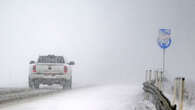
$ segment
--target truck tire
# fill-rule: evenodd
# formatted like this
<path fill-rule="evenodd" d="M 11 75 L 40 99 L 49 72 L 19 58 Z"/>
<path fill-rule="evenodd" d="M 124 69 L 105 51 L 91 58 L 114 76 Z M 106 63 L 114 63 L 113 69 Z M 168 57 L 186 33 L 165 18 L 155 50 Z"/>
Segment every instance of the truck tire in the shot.
<path fill-rule="evenodd" d="M 29 82 L 29 88 L 33 88 L 33 83 L 30 79 Z"/>
<path fill-rule="evenodd" d="M 40 85 L 38 81 L 36 80 L 34 80 L 33 83 L 34 83 L 34 87 L 35 89 L 39 89 L 39 85 Z"/>
<path fill-rule="evenodd" d="M 72 76 L 71 79 L 69 81 L 69 87 L 71 90 L 72 86 Z"/>
<path fill-rule="evenodd" d="M 65 79 L 62 84 L 64 90 L 65 89 L 67 88 L 67 81 Z"/>
<path fill-rule="evenodd" d="M 67 89 L 71 88 L 71 80 L 65 80 L 62 85 L 63 87 L 63 89 Z"/>

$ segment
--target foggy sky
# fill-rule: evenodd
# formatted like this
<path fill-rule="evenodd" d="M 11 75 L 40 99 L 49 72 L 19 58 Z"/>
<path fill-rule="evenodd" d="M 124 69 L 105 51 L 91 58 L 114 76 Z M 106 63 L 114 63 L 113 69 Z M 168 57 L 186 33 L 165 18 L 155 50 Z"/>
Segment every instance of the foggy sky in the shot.
<path fill-rule="evenodd" d="M 169 75 L 175 76 L 178 74 L 183 74 L 188 77 L 195 78 L 195 68 L 194 70 L 195 60 L 194 58 L 195 54 L 194 44 L 195 26 L 195 1 L 191 0 L 108 0 L 0 0 L 0 48 L 1 52 L 0 57 L 0 66 L 1 70 L 0 77 L 0 86 L 9 85 L 18 85 L 27 86 L 29 67 L 28 63 L 31 59 L 36 60 L 39 55 L 54 54 L 66 56 L 69 61 L 73 60 L 77 63 L 73 68 L 73 76 L 74 82 L 97 81 L 109 81 L 124 80 L 143 81 L 145 69 L 146 67 L 161 68 L 162 64 L 162 51 L 158 46 L 156 42 L 158 35 L 158 29 L 163 28 L 168 28 L 172 29 L 172 34 L 171 36 L 173 40 L 171 47 L 166 50 L 166 69 Z"/>

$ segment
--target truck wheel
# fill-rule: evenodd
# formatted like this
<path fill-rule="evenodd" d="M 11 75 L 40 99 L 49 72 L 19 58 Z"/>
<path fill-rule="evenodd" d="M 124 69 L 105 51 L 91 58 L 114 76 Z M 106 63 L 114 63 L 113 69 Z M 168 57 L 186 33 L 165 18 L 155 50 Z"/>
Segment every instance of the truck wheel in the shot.
<path fill-rule="evenodd" d="M 65 89 L 67 88 L 67 83 L 65 79 L 62 84 L 64 90 Z"/>
<path fill-rule="evenodd" d="M 39 89 L 39 83 L 36 79 L 34 82 L 34 87 L 35 89 Z"/>
<path fill-rule="evenodd" d="M 69 81 L 69 87 L 71 90 L 72 86 L 72 77 Z"/>
<path fill-rule="evenodd" d="M 39 84 L 35 84 L 34 87 L 35 89 L 39 89 Z"/>
<path fill-rule="evenodd" d="M 63 87 L 63 89 L 65 89 L 69 88 L 69 80 L 64 80 L 62 85 Z"/>
<path fill-rule="evenodd" d="M 33 84 L 31 83 L 33 83 L 30 79 L 29 82 L 29 88 L 33 88 Z"/>

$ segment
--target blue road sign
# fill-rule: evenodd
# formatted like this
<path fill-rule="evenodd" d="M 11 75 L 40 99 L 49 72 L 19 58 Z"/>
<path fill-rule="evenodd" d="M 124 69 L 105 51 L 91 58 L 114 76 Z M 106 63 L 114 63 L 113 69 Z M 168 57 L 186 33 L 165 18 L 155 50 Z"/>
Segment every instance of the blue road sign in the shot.
<path fill-rule="evenodd" d="M 159 36 L 157 40 L 158 45 L 163 49 L 165 49 L 169 47 L 171 45 L 172 41 L 170 36 L 171 34 L 171 29 L 160 29 L 159 32 Z"/>

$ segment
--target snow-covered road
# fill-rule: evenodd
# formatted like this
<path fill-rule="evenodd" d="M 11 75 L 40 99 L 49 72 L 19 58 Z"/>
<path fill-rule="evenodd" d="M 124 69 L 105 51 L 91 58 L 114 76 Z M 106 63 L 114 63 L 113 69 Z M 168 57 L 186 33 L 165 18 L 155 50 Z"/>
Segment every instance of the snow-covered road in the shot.
<path fill-rule="evenodd" d="M 127 84 L 108 84 L 104 85 L 95 85 L 79 87 L 76 87 L 71 90 L 67 90 L 63 92 L 56 94 L 50 95 L 46 97 L 31 99 L 24 100 L 19 102 L 13 102 L 15 103 L 5 105 L 0 107 L 1 110 L 134 110 L 139 97 L 142 91 L 140 86 L 133 85 Z"/>

